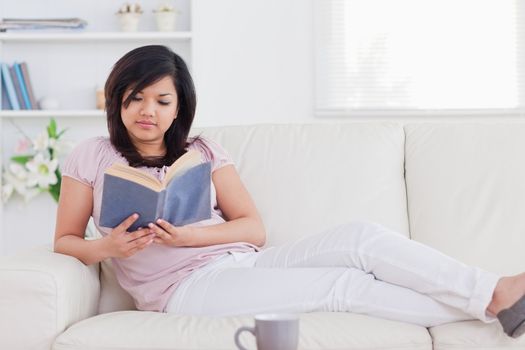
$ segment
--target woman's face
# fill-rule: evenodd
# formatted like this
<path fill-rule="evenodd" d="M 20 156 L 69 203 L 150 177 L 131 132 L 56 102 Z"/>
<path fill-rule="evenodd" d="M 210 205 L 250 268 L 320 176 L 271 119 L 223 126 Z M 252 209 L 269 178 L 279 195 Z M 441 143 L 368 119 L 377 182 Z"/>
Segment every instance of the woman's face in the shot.
<path fill-rule="evenodd" d="M 167 76 L 155 83 L 146 87 L 133 96 L 130 103 L 127 108 L 122 105 L 121 110 L 121 117 L 133 144 L 137 145 L 142 144 L 151 144 L 162 143 L 164 135 L 175 119 L 178 107 L 178 100 L 174 84 L 171 77 Z M 123 103 L 129 95 L 133 89 L 128 89 L 123 96 Z"/>

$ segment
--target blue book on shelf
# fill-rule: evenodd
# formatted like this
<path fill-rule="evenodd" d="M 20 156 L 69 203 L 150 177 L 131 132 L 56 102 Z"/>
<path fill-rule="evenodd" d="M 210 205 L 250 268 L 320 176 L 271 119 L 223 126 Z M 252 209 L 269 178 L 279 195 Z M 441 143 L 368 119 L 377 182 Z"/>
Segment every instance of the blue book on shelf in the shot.
<path fill-rule="evenodd" d="M 6 89 L 7 95 L 12 109 L 15 110 L 20 110 L 20 106 L 18 102 L 14 86 L 9 72 L 9 68 L 7 64 L 1 62 L 2 80 Z"/>
<path fill-rule="evenodd" d="M 13 83 L 14 89 L 17 96 L 17 99 L 21 109 L 26 109 L 24 104 L 20 83 L 17 76 L 15 67 L 14 65 L 10 67 L 9 68 L 11 79 Z"/>
<path fill-rule="evenodd" d="M 30 102 L 26 84 L 25 84 L 22 71 L 19 63 L 15 62 L 14 65 L 15 70 L 17 77 L 18 82 L 19 80 L 20 87 L 22 94 L 25 109 L 32 109 L 31 103 Z"/>
<path fill-rule="evenodd" d="M 1 92 L 2 90 L 1 97 L 1 109 L 4 110 L 8 110 L 12 109 L 8 99 L 6 88 L 4 83 L 2 81 L 1 83 Z M 0 76 L 1 74 L 1 68 L 0 70 Z"/>

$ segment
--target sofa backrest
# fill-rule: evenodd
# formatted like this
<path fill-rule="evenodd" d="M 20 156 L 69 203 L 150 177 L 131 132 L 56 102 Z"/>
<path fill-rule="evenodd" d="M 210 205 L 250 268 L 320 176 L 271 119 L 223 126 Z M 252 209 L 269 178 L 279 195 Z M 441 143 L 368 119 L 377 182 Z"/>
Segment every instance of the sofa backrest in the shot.
<path fill-rule="evenodd" d="M 229 152 L 243 181 L 254 200 L 262 216 L 268 236 L 267 245 L 276 245 L 295 240 L 303 236 L 316 233 L 335 225 L 352 220 L 366 220 L 379 222 L 408 236 L 408 220 L 406 206 L 406 191 L 404 179 L 404 132 L 401 124 L 375 123 L 273 125 L 239 126 L 202 129 L 202 135 L 218 142 Z"/>
<path fill-rule="evenodd" d="M 478 266 L 498 273 L 509 274 L 525 271 L 525 260 L 523 256 L 525 239 L 525 122 L 507 122 L 487 123 L 422 123 L 405 125 L 406 139 L 406 177 L 411 238 L 434 247 L 445 253 L 466 263 Z"/>

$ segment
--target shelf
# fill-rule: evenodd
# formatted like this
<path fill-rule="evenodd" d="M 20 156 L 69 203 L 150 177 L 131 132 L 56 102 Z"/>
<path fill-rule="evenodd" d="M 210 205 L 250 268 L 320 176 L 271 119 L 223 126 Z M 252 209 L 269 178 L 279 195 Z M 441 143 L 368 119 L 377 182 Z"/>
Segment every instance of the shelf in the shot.
<path fill-rule="evenodd" d="M 62 118 L 71 118 L 88 117 L 105 118 L 105 112 L 101 110 L 19 110 L 15 111 L 11 110 L 2 110 L 0 113 L 0 118 L 49 118 L 53 117 Z"/>
<path fill-rule="evenodd" d="M 156 40 L 190 40 L 192 37 L 192 33 L 188 31 L 170 32 L 159 32 L 154 31 L 150 32 L 12 32 L 0 33 L 0 41 L 9 42 L 19 42 L 23 41 L 30 42 L 45 42 L 54 41 L 58 42 L 81 41 L 117 41 Z"/>

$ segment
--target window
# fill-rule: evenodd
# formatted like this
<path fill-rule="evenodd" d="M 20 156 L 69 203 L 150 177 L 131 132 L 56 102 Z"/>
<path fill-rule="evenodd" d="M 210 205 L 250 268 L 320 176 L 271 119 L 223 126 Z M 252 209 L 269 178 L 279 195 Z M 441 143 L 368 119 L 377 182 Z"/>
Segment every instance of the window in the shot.
<path fill-rule="evenodd" d="M 345 115 L 367 111 L 415 111 L 428 110 L 451 111 L 481 111 L 489 109 L 519 110 L 523 105 L 521 68 L 524 64 L 520 47 L 520 7 L 525 6 L 518 0 L 315 0 L 314 10 L 316 41 L 316 114 L 321 115 Z"/>

